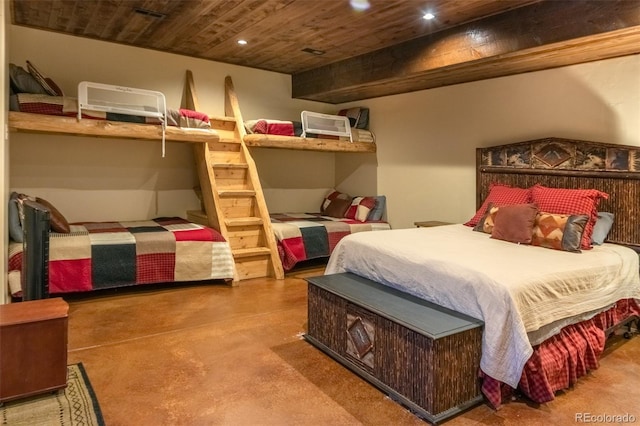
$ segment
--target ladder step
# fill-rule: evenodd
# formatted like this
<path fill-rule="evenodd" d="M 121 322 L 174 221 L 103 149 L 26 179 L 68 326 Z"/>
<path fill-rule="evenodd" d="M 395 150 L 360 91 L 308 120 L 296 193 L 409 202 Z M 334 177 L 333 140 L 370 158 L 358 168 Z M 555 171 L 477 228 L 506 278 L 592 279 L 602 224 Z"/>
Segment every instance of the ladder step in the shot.
<path fill-rule="evenodd" d="M 228 189 L 222 189 L 217 191 L 220 197 L 251 197 L 255 196 L 255 191 L 253 190 L 248 190 Z"/>
<path fill-rule="evenodd" d="M 258 256 L 265 256 L 270 255 L 270 250 L 266 247 L 253 247 L 255 248 L 250 248 L 236 249 L 232 250 L 233 258 L 240 258 Z"/>
<path fill-rule="evenodd" d="M 249 164 L 245 163 L 215 163 L 211 166 L 214 168 L 229 169 L 247 169 Z"/>
<path fill-rule="evenodd" d="M 245 217 L 243 218 L 226 218 L 224 223 L 228 226 L 242 226 L 259 225 L 263 224 L 263 220 L 258 217 Z"/>

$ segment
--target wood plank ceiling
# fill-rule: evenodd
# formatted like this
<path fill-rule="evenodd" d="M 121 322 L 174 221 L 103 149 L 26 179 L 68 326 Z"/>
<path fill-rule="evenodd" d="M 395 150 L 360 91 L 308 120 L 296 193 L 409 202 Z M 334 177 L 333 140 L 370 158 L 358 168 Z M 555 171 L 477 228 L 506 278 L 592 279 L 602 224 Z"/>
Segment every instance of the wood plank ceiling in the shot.
<path fill-rule="evenodd" d="M 283 73 L 292 75 L 292 97 L 335 103 L 339 103 L 561 66 L 619 56 L 640 53 L 640 0 L 352 0 L 351 3 L 370 4 L 366 10 L 358 11 L 346 0 L 37 0 L 11 0 L 12 23 L 30 27 Z M 437 16 L 429 21 L 422 19 L 426 11 Z M 237 44 L 240 39 L 247 40 L 246 46 Z"/>

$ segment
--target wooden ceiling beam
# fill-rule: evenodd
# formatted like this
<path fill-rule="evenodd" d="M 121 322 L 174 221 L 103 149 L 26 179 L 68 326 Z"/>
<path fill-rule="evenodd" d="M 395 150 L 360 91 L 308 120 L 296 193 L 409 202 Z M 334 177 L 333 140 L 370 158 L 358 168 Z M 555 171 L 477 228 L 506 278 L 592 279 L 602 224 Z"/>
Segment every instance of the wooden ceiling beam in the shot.
<path fill-rule="evenodd" d="M 545 1 L 513 10 L 386 48 L 297 74 L 292 75 L 292 97 L 334 103 L 340 103 L 520 73 L 545 69 L 632 54 L 640 53 L 640 8 L 637 1 L 588 1 Z"/>

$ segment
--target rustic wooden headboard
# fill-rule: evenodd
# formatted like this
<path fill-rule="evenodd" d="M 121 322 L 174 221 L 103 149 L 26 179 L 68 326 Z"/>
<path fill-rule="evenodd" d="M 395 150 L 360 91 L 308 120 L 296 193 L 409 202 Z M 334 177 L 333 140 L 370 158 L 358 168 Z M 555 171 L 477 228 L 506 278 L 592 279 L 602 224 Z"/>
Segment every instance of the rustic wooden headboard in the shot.
<path fill-rule="evenodd" d="M 555 138 L 554 137 L 476 149 L 477 170 L 476 201 L 477 209 L 488 194 L 491 183 L 500 183 L 512 186 L 526 188 L 537 183 L 548 187 L 563 188 L 593 188 L 609 194 L 609 199 L 600 201 L 599 211 L 606 211 L 615 214 L 613 227 L 607 241 L 640 247 L 640 147 L 628 146 L 578 140 Z"/>

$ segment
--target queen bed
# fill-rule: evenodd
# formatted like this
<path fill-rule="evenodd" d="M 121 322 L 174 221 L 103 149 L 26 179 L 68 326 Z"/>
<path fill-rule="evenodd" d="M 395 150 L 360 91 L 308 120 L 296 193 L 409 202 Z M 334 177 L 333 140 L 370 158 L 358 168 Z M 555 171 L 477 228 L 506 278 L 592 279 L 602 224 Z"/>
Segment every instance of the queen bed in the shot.
<path fill-rule="evenodd" d="M 489 403 L 497 408 L 516 388 L 537 403 L 553 400 L 555 391 L 571 387 L 579 377 L 596 368 L 607 336 L 615 327 L 638 319 L 640 315 L 640 279 L 638 255 L 640 244 L 640 192 L 640 148 L 552 138 L 477 149 L 477 213 L 468 223 L 429 228 L 403 229 L 380 233 L 360 233 L 343 238 L 333 252 L 326 269 L 327 275 L 349 272 L 427 300 L 438 305 L 484 321 L 479 377 L 482 392 Z M 598 218 L 600 212 L 609 212 L 614 219 L 601 241 L 592 242 L 604 228 Z M 520 240 L 523 225 L 528 231 L 528 240 Z"/>

